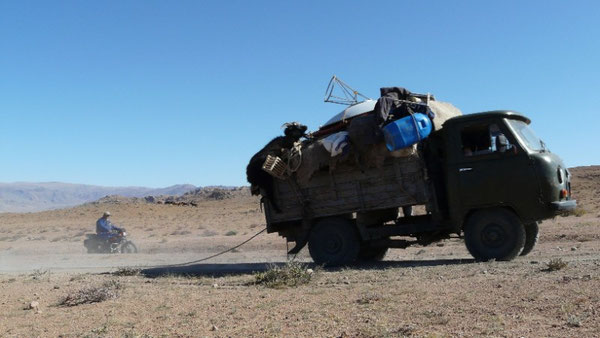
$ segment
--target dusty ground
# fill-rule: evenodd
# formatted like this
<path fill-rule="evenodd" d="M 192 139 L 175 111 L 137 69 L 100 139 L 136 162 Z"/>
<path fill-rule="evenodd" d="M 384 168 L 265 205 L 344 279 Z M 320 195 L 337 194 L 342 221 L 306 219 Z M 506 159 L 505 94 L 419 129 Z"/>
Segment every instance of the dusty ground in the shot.
<path fill-rule="evenodd" d="M 139 203 L 92 204 L 70 209 L 30 214 L 0 214 L 0 336 L 235 336 L 375 337 L 417 336 L 600 337 L 600 214 L 600 168 L 575 168 L 573 189 L 582 207 L 579 216 L 561 217 L 542 223 L 540 242 L 531 254 L 511 262 L 473 263 L 461 240 L 448 240 L 436 245 L 391 251 L 382 264 L 338 270 L 317 269 L 308 285 L 273 290 L 254 283 L 256 277 L 248 271 L 264 265 L 242 265 L 251 262 L 286 262 L 285 241 L 275 235 L 263 234 L 238 250 L 206 262 L 243 271 L 235 275 L 187 277 L 174 274 L 165 277 L 149 278 L 142 275 L 122 276 L 106 273 L 118 270 L 118 266 L 147 266 L 183 262 L 204 257 L 241 242 L 265 226 L 256 198 L 248 197 L 201 202 L 199 208 Z M 113 212 L 113 222 L 125 227 L 141 250 L 138 255 L 85 255 L 82 244 L 84 233 L 93 230 L 94 222 L 105 209 Z M 58 305 L 66 296 L 114 281 L 115 297 L 102 302 L 68 307 Z M 548 261 L 559 258 L 569 264 L 557 271 L 546 271 Z M 198 271 L 207 272 L 215 265 L 196 266 Z M 33 300 L 40 304 L 36 309 L 27 309 Z M 303 251 L 299 260 L 309 262 Z"/>

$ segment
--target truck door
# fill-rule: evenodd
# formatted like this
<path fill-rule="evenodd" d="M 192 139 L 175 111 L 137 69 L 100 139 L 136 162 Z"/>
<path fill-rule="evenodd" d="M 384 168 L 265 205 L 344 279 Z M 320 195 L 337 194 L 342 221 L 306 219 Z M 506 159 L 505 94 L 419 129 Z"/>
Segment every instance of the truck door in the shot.
<path fill-rule="evenodd" d="M 456 176 L 450 180 L 456 183 L 457 188 L 453 197 L 459 199 L 452 202 L 456 210 L 455 217 L 462 218 L 469 210 L 497 206 L 508 206 L 514 209 L 519 215 L 523 215 L 522 209 L 531 203 L 531 199 L 536 200 L 538 195 L 537 182 L 534 170 L 530 165 L 527 153 L 520 147 L 502 119 L 489 119 L 466 123 L 456 128 L 459 134 L 458 141 L 451 145 L 460 148 L 455 150 L 457 155 L 453 164 L 449 166 L 450 176 Z"/>

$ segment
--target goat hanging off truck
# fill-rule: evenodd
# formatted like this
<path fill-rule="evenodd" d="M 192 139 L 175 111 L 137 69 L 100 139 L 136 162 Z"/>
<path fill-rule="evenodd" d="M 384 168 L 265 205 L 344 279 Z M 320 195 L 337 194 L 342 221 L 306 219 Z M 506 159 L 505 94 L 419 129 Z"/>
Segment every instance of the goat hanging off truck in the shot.
<path fill-rule="evenodd" d="M 251 194 L 256 195 L 263 194 L 270 202 L 277 213 L 281 211 L 274 197 L 273 189 L 273 176 L 261 169 L 268 156 L 281 156 L 285 150 L 290 149 L 294 146 L 294 143 L 299 141 L 306 133 L 308 127 L 297 122 L 291 122 L 285 124 L 281 127 L 285 127 L 284 136 L 279 136 L 273 139 L 251 158 L 246 170 L 247 180 L 251 185 Z"/>

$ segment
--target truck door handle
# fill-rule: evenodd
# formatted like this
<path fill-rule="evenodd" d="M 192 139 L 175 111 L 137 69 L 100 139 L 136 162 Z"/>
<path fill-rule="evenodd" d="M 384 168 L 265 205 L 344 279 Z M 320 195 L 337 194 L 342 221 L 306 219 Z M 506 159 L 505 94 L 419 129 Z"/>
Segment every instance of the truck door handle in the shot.
<path fill-rule="evenodd" d="M 459 172 L 466 172 L 471 171 L 474 169 L 470 167 L 465 167 L 467 168 L 459 168 Z"/>

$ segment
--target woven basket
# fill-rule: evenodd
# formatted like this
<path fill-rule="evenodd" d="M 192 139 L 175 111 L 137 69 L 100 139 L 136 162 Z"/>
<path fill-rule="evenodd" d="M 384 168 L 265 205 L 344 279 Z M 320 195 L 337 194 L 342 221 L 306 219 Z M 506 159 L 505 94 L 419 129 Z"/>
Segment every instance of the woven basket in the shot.
<path fill-rule="evenodd" d="M 284 161 L 280 158 L 276 156 L 267 155 L 267 158 L 263 164 L 262 169 L 271 175 L 277 178 L 281 179 L 285 179 L 285 174 L 287 166 Z"/>

